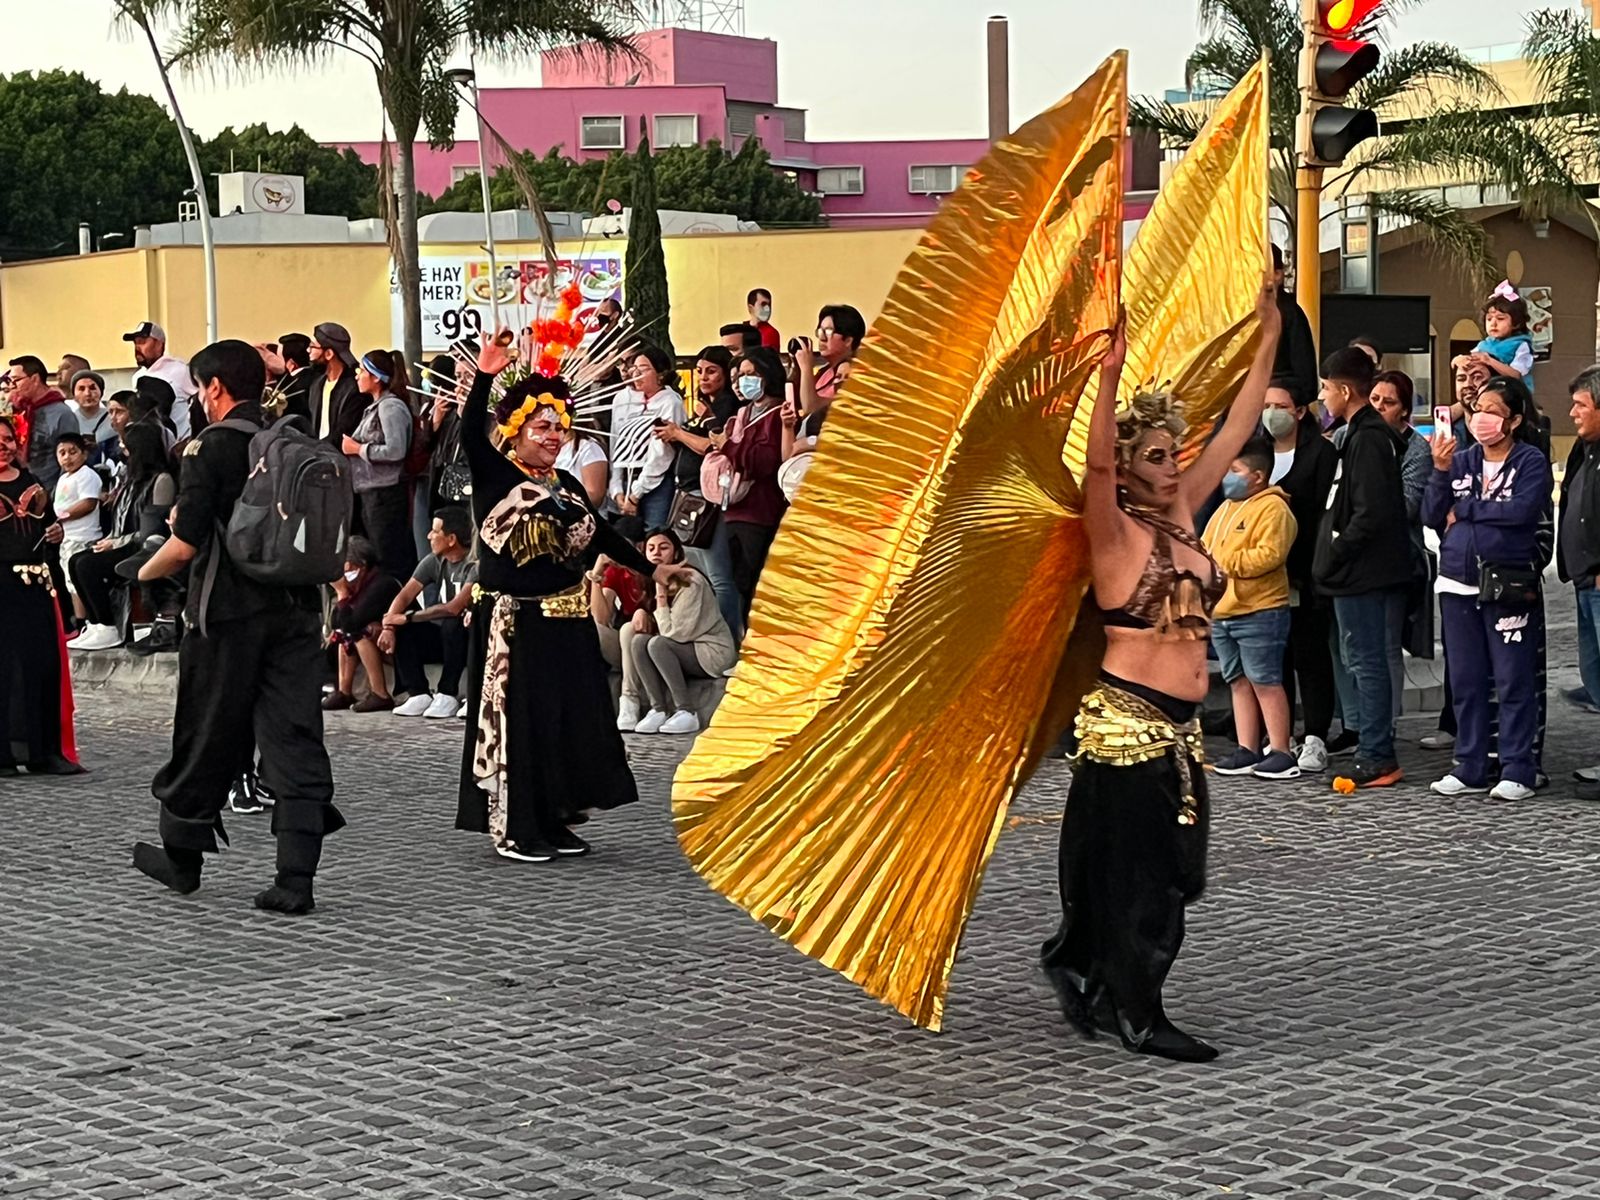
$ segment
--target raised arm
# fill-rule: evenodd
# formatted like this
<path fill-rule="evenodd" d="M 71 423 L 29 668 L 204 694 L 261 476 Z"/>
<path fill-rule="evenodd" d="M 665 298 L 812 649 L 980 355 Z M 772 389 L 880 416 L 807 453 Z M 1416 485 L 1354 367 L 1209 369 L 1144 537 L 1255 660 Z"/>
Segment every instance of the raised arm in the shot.
<path fill-rule="evenodd" d="M 1229 467 L 1259 425 L 1276 358 L 1277 344 L 1282 332 L 1282 314 L 1277 302 L 1276 288 L 1270 271 L 1264 277 L 1257 301 L 1256 316 L 1261 332 L 1254 359 L 1238 395 L 1231 405 L 1221 428 L 1180 480 L 1180 500 L 1185 511 L 1192 515 L 1198 511 L 1220 484 Z"/>
<path fill-rule="evenodd" d="M 460 440 L 471 467 L 476 470 L 479 465 L 497 458 L 498 454 L 490 440 L 488 428 L 488 398 L 495 380 L 511 363 L 509 344 L 510 330 L 501 330 L 496 337 L 485 340 L 478 357 L 478 369 L 461 412 Z"/>
<path fill-rule="evenodd" d="M 1099 551 L 1120 543 L 1125 530 L 1125 520 L 1117 504 L 1116 457 L 1116 419 L 1117 393 L 1127 350 L 1125 330 L 1120 325 L 1114 334 L 1111 348 L 1102 363 L 1098 391 L 1091 413 L 1087 444 L 1085 477 L 1083 482 L 1085 527 L 1092 547 Z"/>

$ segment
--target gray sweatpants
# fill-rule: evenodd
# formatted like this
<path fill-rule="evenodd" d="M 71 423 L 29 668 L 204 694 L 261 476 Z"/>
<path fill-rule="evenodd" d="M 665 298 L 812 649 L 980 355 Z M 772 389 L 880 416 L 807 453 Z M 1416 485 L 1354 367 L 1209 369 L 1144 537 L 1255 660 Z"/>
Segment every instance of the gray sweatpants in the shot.
<path fill-rule="evenodd" d="M 694 711 L 686 680 L 711 678 L 700 665 L 694 644 L 676 641 L 658 634 L 639 634 L 629 625 L 621 631 L 623 667 L 623 693 L 667 714 L 682 710 Z"/>

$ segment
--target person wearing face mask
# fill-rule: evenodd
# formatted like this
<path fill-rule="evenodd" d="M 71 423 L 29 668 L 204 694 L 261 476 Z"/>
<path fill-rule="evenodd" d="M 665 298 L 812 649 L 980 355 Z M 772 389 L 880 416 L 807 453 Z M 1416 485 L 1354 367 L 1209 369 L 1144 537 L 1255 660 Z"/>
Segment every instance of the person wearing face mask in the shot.
<path fill-rule="evenodd" d="M 1268 779 L 1293 779 L 1301 774 L 1297 759 L 1290 751 L 1291 716 L 1283 683 L 1283 667 L 1291 624 L 1287 559 L 1298 529 L 1286 491 L 1268 483 L 1275 453 L 1266 439 L 1254 439 L 1242 448 L 1222 482 L 1223 502 L 1212 515 L 1201 542 L 1227 578 L 1227 588 L 1214 611 L 1212 637 L 1222 674 L 1231 691 L 1237 749 L 1214 764 L 1217 775 L 1251 775 Z M 1266 754 L 1261 753 L 1263 722 L 1267 739 Z"/>
<path fill-rule="evenodd" d="M 318 589 L 263 584 L 236 566 L 217 530 L 226 529 L 252 469 L 250 441 L 266 420 L 261 404 L 267 373 L 258 349 L 240 340 L 225 340 L 203 348 L 190 362 L 208 425 L 185 446 L 170 536 L 137 570 L 142 583 L 167 578 L 185 569 L 208 585 L 190 587 L 184 615 L 193 628 L 181 645 L 171 758 L 156 776 L 151 790 L 160 802 L 159 843 L 137 843 L 132 864 L 145 875 L 184 895 L 200 888 L 204 853 L 216 853 L 224 835 L 220 816 L 249 746 L 260 746 L 262 781 L 277 798 L 272 823 L 277 843 L 275 883 L 253 898 L 256 908 L 290 914 L 308 913 L 314 906 L 313 885 L 325 836 L 343 827 L 344 819 L 332 803 L 333 779 L 323 739 L 320 687 L 323 659 Z"/>
<path fill-rule="evenodd" d="M 490 441 L 488 400 L 496 379 L 513 362 L 508 329 L 484 344 L 462 416 L 462 443 L 471 471 L 471 503 L 478 530 L 478 578 L 469 636 L 466 732 L 458 794 L 457 829 L 490 834 L 495 853 L 510 860 L 539 863 L 586 854 L 590 846 L 571 829 L 592 809 L 610 809 L 637 800 L 637 789 L 616 723 L 607 669 L 590 609 L 590 582 L 585 577 L 602 554 L 668 588 L 687 583 L 693 568 L 649 561 L 601 517 L 578 478 L 554 467 L 572 418 L 570 386 L 561 377 L 532 374 L 508 385 L 493 415 L 505 452 Z"/>
<path fill-rule="evenodd" d="M 1394 747 L 1392 660 L 1400 656 L 1407 593 L 1412 573 L 1401 465 L 1405 445 L 1370 401 L 1375 372 L 1371 358 L 1362 350 L 1348 347 L 1332 353 L 1323 363 L 1322 401 L 1330 415 L 1347 423 L 1334 480 L 1320 523 L 1312 570 L 1318 590 L 1333 599 L 1340 657 L 1353 685 L 1343 699 L 1345 724 L 1358 730 L 1355 765 L 1341 776 L 1360 788 L 1391 786 L 1404 778 Z"/>
<path fill-rule="evenodd" d="M 1553 474 L 1547 457 L 1524 436 L 1529 396 L 1519 380 L 1501 376 L 1483 386 L 1468 422 L 1476 444 L 1460 451 L 1448 431 L 1437 431 L 1432 440 L 1433 471 L 1424 499 L 1423 520 L 1441 536 L 1438 591 L 1457 728 L 1454 770 L 1431 785 L 1434 792 L 1453 797 L 1488 790 L 1492 692 L 1498 699 L 1499 778 L 1490 793 L 1496 799 L 1516 801 L 1533 797 L 1540 773 L 1538 741 L 1542 689 L 1538 686 L 1539 656 L 1544 634 L 1539 527 L 1552 498 Z"/>
<path fill-rule="evenodd" d="M 1321 433 L 1316 418 L 1310 414 L 1311 395 L 1290 376 L 1275 376 L 1264 403 L 1262 427 L 1273 442 L 1274 462 L 1269 482 L 1286 492 L 1297 530 L 1286 561 L 1291 619 L 1283 674 L 1287 706 L 1292 718 L 1298 697 L 1303 719 L 1303 735 L 1297 755 L 1301 771 L 1326 770 L 1335 702 L 1331 601 L 1317 591 L 1312 569 L 1319 523 L 1335 473 L 1338 453 Z"/>
<path fill-rule="evenodd" d="M 748 323 L 755 328 L 760 338 L 759 345 L 775 351 L 779 350 L 782 345 L 780 334 L 771 323 L 773 308 L 773 299 L 769 290 L 762 288 L 757 288 L 750 291 L 747 296 Z"/>

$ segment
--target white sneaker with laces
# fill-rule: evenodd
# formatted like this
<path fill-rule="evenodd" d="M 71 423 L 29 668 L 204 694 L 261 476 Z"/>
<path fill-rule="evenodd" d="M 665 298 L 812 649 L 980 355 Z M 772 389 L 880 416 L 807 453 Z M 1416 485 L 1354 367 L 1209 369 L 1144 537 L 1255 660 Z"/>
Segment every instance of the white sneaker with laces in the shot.
<path fill-rule="evenodd" d="M 631 732 L 636 730 L 641 718 L 639 702 L 633 697 L 625 695 L 620 699 L 619 712 L 617 720 L 617 730 L 624 732 Z"/>
<path fill-rule="evenodd" d="M 434 695 L 432 701 L 422 715 L 429 719 L 447 719 L 456 716 L 459 703 L 456 697 L 442 693 Z"/>
<path fill-rule="evenodd" d="M 663 734 L 674 735 L 682 735 L 698 733 L 701 727 L 697 714 L 689 710 L 680 709 L 676 712 L 661 725 L 659 732 Z"/>
<path fill-rule="evenodd" d="M 660 710 L 652 708 L 639 720 L 632 731 L 639 734 L 656 734 L 661 732 L 668 719 L 666 714 Z"/>
<path fill-rule="evenodd" d="M 1298 765 L 1302 771 L 1322 771 L 1327 768 L 1328 756 L 1324 739 L 1309 734 L 1298 750 Z"/>
<path fill-rule="evenodd" d="M 1471 794 L 1480 794 L 1486 791 L 1486 787 L 1469 785 L 1453 774 L 1449 774 L 1429 785 L 1431 791 L 1444 796 L 1457 796 Z"/>
<path fill-rule="evenodd" d="M 1534 789 L 1515 781 L 1502 779 L 1490 792 L 1490 796 L 1495 799 L 1507 801 L 1523 801 L 1533 798 L 1536 794 Z"/>
<path fill-rule="evenodd" d="M 428 710 L 433 699 L 428 693 L 419 693 L 409 697 L 405 702 L 392 710 L 393 715 L 399 717 L 415 717 L 424 715 Z"/>
<path fill-rule="evenodd" d="M 73 649 L 83 651 L 95 651 L 115 648 L 122 645 L 123 639 L 114 626 L 90 623 L 69 645 Z"/>

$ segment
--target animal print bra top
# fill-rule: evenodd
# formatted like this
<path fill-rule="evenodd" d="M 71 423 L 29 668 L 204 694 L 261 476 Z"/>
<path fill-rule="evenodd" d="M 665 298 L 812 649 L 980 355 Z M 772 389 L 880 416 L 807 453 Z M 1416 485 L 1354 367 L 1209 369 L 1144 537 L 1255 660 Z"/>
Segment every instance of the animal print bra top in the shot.
<path fill-rule="evenodd" d="M 1127 507 L 1123 510 L 1134 519 L 1150 527 L 1154 535 L 1151 553 L 1130 599 L 1118 609 L 1102 609 L 1105 625 L 1112 628 L 1153 629 L 1159 634 L 1183 640 L 1197 640 L 1209 637 L 1211 614 L 1226 590 L 1227 579 L 1196 535 L 1148 509 Z M 1170 543 L 1175 540 L 1203 555 L 1211 567 L 1207 581 L 1190 571 L 1177 568 Z"/>

